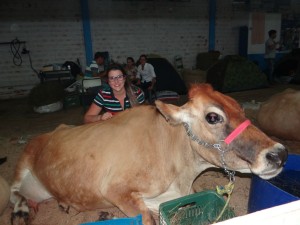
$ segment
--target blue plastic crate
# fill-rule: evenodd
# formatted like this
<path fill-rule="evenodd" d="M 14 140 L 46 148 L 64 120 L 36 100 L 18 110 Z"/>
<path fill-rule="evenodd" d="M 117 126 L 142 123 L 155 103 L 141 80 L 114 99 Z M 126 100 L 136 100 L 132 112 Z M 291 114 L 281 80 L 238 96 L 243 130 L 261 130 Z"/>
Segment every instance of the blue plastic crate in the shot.
<path fill-rule="evenodd" d="M 121 218 L 109 220 L 101 221 L 91 222 L 80 224 L 81 225 L 143 225 L 142 222 L 142 216 L 140 213 L 139 215 L 135 217 Z"/>

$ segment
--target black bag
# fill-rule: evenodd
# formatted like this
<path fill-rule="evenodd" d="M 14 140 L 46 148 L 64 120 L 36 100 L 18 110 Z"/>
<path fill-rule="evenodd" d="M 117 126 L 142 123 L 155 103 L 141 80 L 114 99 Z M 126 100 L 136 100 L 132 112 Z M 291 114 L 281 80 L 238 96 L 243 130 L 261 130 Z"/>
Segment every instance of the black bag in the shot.
<path fill-rule="evenodd" d="M 77 75 L 82 73 L 81 67 L 76 63 L 71 61 L 66 61 L 62 66 L 63 69 L 67 69 L 70 68 L 71 72 L 71 73 L 74 77 L 75 79 Z"/>

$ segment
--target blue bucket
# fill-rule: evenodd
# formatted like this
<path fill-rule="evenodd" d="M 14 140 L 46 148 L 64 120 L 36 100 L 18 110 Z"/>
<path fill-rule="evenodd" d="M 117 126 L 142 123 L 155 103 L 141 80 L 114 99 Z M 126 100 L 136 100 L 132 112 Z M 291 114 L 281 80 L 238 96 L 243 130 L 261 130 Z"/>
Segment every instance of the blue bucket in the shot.
<path fill-rule="evenodd" d="M 251 183 L 249 198 L 248 209 L 248 213 L 250 213 L 272 207 L 295 201 L 300 199 L 300 155 L 296 155 L 290 154 L 284 167 L 283 171 L 276 177 L 269 180 L 264 180 L 255 175 L 253 175 Z"/>

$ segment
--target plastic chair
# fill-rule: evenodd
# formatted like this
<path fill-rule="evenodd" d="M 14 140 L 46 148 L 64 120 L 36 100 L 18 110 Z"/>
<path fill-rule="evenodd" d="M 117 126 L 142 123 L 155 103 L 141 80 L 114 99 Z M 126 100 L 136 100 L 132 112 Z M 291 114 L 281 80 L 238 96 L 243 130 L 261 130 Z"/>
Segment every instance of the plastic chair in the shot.
<path fill-rule="evenodd" d="M 81 98 L 81 102 L 85 112 L 88 106 L 92 103 L 100 88 L 102 84 L 101 78 L 100 77 L 96 77 L 88 78 L 90 77 L 86 77 L 81 80 L 81 86 L 79 87 L 79 91 Z"/>

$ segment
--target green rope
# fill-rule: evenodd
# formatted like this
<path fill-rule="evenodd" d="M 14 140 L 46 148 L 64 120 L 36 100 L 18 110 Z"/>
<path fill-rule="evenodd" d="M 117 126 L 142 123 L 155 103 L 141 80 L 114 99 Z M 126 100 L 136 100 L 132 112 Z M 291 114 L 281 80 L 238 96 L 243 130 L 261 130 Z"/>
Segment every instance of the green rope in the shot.
<path fill-rule="evenodd" d="M 234 182 L 230 181 L 227 185 L 223 186 L 216 186 L 216 190 L 219 195 L 223 195 L 227 194 L 227 200 L 222 210 L 218 216 L 213 223 L 217 223 L 220 219 L 224 213 L 226 209 L 228 206 L 231 196 L 232 192 L 234 188 Z"/>

